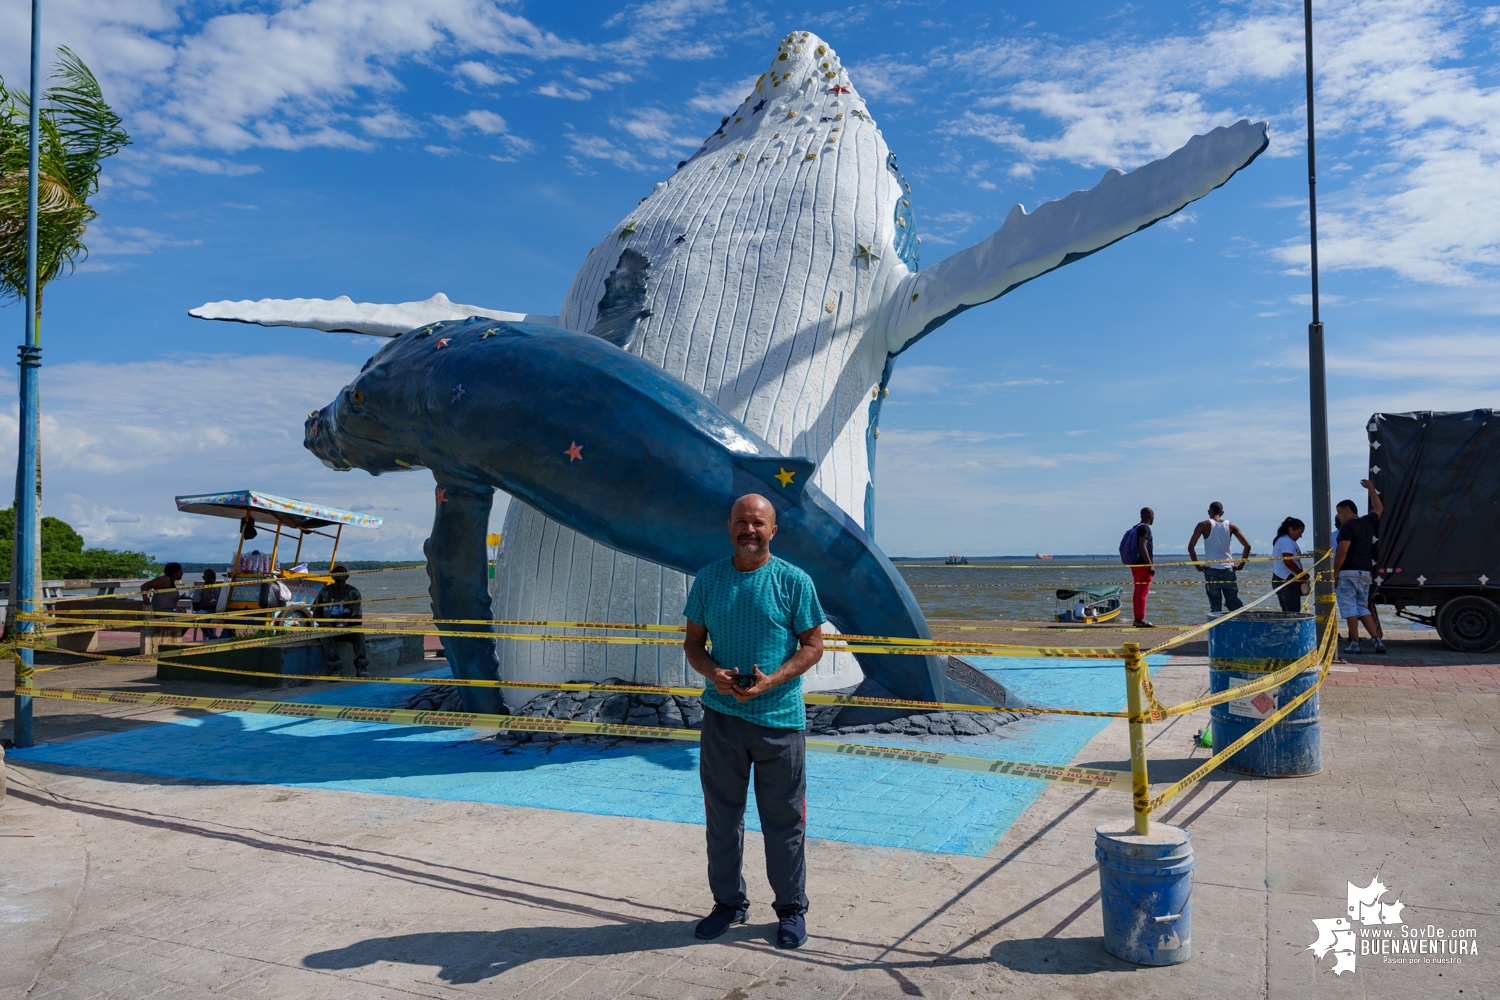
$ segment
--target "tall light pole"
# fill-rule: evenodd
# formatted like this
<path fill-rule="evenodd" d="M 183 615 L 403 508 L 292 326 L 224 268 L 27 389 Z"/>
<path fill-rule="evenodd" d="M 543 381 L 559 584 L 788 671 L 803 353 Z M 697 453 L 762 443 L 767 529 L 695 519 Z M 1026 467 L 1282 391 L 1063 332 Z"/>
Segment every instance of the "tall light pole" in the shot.
<path fill-rule="evenodd" d="M 37 584 L 35 550 L 38 543 L 37 476 L 40 347 L 38 343 L 37 308 L 38 301 L 37 268 L 39 159 L 39 107 L 41 100 L 40 27 L 40 0 L 32 0 L 27 231 L 27 273 L 24 340 L 20 350 L 20 434 L 13 548 L 15 569 L 10 596 L 17 610 L 16 628 L 19 633 L 31 632 L 34 624 L 19 617 L 34 610 Z M 33 673 L 33 650 L 19 647 L 15 655 L 14 743 L 19 747 L 32 746 L 32 696 L 22 692 L 30 689 Z"/>
<path fill-rule="evenodd" d="M 1330 554 L 1332 547 L 1332 522 L 1324 342 L 1324 329 L 1320 318 L 1316 212 L 1316 175 L 1314 117 L 1313 27 L 1312 0 L 1304 0 L 1306 89 L 1312 319 L 1308 327 L 1312 503 L 1314 550 L 1319 559 Z M 1332 563 L 1314 566 L 1314 611 L 1318 624 L 1318 636 L 1321 641 L 1327 628 L 1336 627 L 1333 609 Z"/>

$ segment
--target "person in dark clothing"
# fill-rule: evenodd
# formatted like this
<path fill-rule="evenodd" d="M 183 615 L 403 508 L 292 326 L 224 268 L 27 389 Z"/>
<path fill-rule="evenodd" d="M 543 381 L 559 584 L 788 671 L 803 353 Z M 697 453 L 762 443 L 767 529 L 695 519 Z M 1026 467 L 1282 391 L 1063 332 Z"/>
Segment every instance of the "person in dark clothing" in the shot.
<path fill-rule="evenodd" d="M 193 614 L 201 616 L 214 614 L 218 609 L 223 590 L 217 587 L 217 574 L 212 568 L 206 568 L 202 575 L 202 586 L 194 592 L 192 599 Z M 206 624 L 200 624 L 199 629 L 202 639 L 206 641 L 217 641 L 227 634 L 228 629 L 210 627 Z"/>
<path fill-rule="evenodd" d="M 183 576 L 183 568 L 179 563 L 170 562 L 163 569 L 163 574 L 140 585 L 140 594 L 143 603 L 149 612 L 148 619 L 154 622 L 161 616 L 175 615 L 180 598 L 177 587 Z M 185 632 L 181 626 L 150 624 L 141 627 L 141 654 L 154 658 L 163 639 L 177 639 Z"/>
<path fill-rule="evenodd" d="M 1146 618 L 1147 603 L 1154 574 L 1154 545 L 1151 526 L 1154 522 L 1154 511 L 1147 506 L 1140 509 L 1140 521 L 1135 528 L 1137 553 L 1137 564 L 1131 566 L 1133 585 L 1132 603 L 1135 627 L 1146 628 L 1155 627 Z"/>
<path fill-rule="evenodd" d="M 1359 625 L 1362 621 L 1373 640 L 1374 653 L 1386 653 L 1382 631 L 1369 602 L 1380 518 L 1384 511 L 1383 501 L 1371 480 L 1366 479 L 1359 482 L 1366 488 L 1370 512 L 1361 516 L 1354 501 L 1346 499 L 1338 503 L 1334 519 L 1338 526 L 1333 570 L 1339 615 L 1347 620 L 1348 642 L 1345 653 L 1360 654 Z"/>
<path fill-rule="evenodd" d="M 348 567 L 341 563 L 334 566 L 332 572 L 333 581 L 320 589 L 313 602 L 313 614 L 321 631 L 320 640 L 330 674 L 342 673 L 342 667 L 337 648 L 339 642 L 349 642 L 353 647 L 355 672 L 357 677 L 369 677 L 368 660 L 363 633 L 357 630 L 362 621 L 362 597 L 358 589 L 348 584 Z"/>

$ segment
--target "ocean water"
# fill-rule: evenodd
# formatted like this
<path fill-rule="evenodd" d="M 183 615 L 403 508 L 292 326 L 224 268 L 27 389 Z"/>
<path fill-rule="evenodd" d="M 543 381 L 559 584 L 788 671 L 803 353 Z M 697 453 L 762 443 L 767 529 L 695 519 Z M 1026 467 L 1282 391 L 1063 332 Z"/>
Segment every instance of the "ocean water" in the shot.
<path fill-rule="evenodd" d="M 1047 622 L 1063 605 L 1054 598 L 1056 589 L 1096 585 L 1124 587 L 1120 596 L 1126 607 L 1121 617 L 1128 625 L 1131 578 L 1116 556 L 1058 556 L 1049 561 L 1032 558 L 974 559 L 969 566 L 948 567 L 939 560 L 894 559 L 929 619 L 994 619 Z M 1188 566 L 1165 566 L 1159 569 L 1148 604 L 1148 617 L 1158 625 L 1184 625 L 1204 622 L 1209 607 L 1199 572 Z M 364 593 L 368 611 L 410 614 L 430 614 L 427 573 L 420 569 L 355 575 L 352 580 Z M 1253 561 L 1240 575 L 1240 596 L 1245 602 L 1269 592 L 1270 563 Z M 1163 562 L 1185 560 L 1184 556 L 1161 556 Z"/>
<path fill-rule="evenodd" d="M 969 566 L 944 566 L 940 560 L 894 559 L 929 619 L 986 619 L 1045 621 L 1064 606 L 1055 596 L 1055 590 L 1088 586 L 1122 586 L 1121 599 L 1125 607 L 1119 620 L 1127 625 L 1132 617 L 1130 602 L 1132 581 L 1129 569 L 1120 563 L 1118 556 L 1058 556 L 1046 561 L 1033 558 L 972 559 Z M 1209 610 L 1202 575 L 1192 566 L 1164 566 L 1158 569 L 1148 601 L 1147 617 L 1157 625 L 1186 625 L 1203 623 Z M 1239 595 L 1246 603 L 1271 591 L 1269 562 L 1257 561 L 1239 573 Z M 1160 562 L 1186 561 L 1185 555 L 1158 556 Z M 1280 609 L 1274 598 L 1267 603 L 1270 611 Z"/>

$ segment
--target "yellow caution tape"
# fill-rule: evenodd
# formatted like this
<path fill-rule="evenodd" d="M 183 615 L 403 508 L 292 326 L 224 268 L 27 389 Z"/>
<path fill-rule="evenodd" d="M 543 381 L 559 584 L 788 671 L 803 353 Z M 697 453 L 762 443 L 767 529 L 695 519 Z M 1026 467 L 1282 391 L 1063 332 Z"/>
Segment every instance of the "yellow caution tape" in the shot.
<path fill-rule="evenodd" d="M 1169 707 L 1164 714 L 1168 716 L 1182 715 L 1256 694 L 1275 688 L 1320 662 L 1323 652 L 1320 647 L 1281 668 L 1268 673 L 1263 677 L 1223 691 Z M 1242 666 L 1237 660 L 1233 669 L 1251 672 L 1256 669 L 1252 666 Z"/>
<path fill-rule="evenodd" d="M 180 667 L 205 672 L 303 682 L 384 683 L 546 691 L 581 691 L 614 693 L 671 695 L 685 697 L 701 697 L 704 689 L 648 685 L 615 685 L 578 682 L 529 682 L 455 678 L 387 677 L 350 677 L 342 675 L 291 674 L 203 665 L 173 658 L 169 660 L 162 654 L 157 658 L 96 653 L 82 653 L 94 659 L 86 663 L 57 665 L 37 668 L 38 673 L 92 666 L 107 662 Z M 1096 712 L 1023 706 L 1001 707 L 904 699 L 892 699 L 857 696 L 803 693 L 804 704 L 930 711 L 1006 712 L 1021 714 L 1054 714 L 1108 718 L 1127 717 L 1123 712 Z M 181 655 L 200 652 L 196 649 L 171 651 Z"/>
<path fill-rule="evenodd" d="M 926 562 L 894 562 L 895 567 L 904 568 L 979 569 L 1098 569 L 1114 566 L 1122 568 L 1151 568 L 1193 566 L 1217 566 L 1225 562 L 1237 563 L 1246 562 L 1272 562 L 1282 560 L 1282 556 L 1252 556 L 1243 558 L 1190 560 L 1133 564 L 1115 563 L 1107 561 L 1079 564 L 1056 563 L 1049 560 L 1039 560 L 1022 563 L 976 563 L 953 564 Z M 1302 558 L 1308 558 L 1311 554 L 1304 554 Z"/>
<path fill-rule="evenodd" d="M 1188 641 L 1248 611 L 1270 599 L 1287 586 L 1293 585 L 1290 581 L 1258 598 L 1218 618 L 1188 630 L 1142 653 L 1143 657 L 1160 653 L 1170 648 Z"/>
<path fill-rule="evenodd" d="M 1336 643 L 1336 633 L 1330 629 L 1318 653 L 1321 658 L 1321 667 L 1317 681 L 1311 686 L 1228 746 L 1208 759 L 1205 763 L 1185 777 L 1149 800 L 1145 810 L 1148 815 L 1159 810 L 1189 787 L 1204 778 L 1231 756 L 1262 735 L 1319 691 L 1328 673 Z"/>
<path fill-rule="evenodd" d="M 962 655 L 1045 658 L 1119 659 L 1122 654 L 1116 649 L 1088 647 L 1045 647 L 908 638 L 848 636 L 832 632 L 824 636 L 826 650 L 835 652 L 919 655 Z M 386 619 L 366 619 L 353 631 L 381 635 L 414 635 L 462 638 L 466 637 L 528 641 L 602 644 L 680 646 L 681 640 L 643 636 L 585 635 L 501 632 L 484 629 L 386 628 L 376 624 Z M 166 615 L 102 621 L 69 617 L 67 625 L 133 625 L 168 628 L 216 627 L 205 620 Z M 311 639 L 318 637 L 307 625 L 291 621 L 257 622 L 257 627 Z M 196 652 L 211 652 L 266 644 L 266 637 L 199 646 Z M 28 614 L 26 621 L 46 623 L 53 620 L 48 615 Z M 600 629 L 603 625 L 568 623 L 561 627 Z M 28 636 L 45 639 L 54 633 L 29 631 Z M 676 627 L 659 625 L 656 629 L 678 631 Z"/>
<path fill-rule="evenodd" d="M 699 741 L 702 735 L 696 730 L 471 713 L 329 705 L 87 689 L 33 688 L 29 693 L 35 697 L 82 701 L 240 712 L 304 719 L 322 719 L 431 727 Z M 1129 772 L 976 757 L 940 752 L 851 744 L 821 740 L 806 740 L 809 751 L 1032 779 L 1117 791 L 1129 790 Z"/>
<path fill-rule="evenodd" d="M 263 582 L 293 580 L 300 578 L 330 576 L 329 572 L 322 570 L 291 574 L 285 576 L 277 575 L 289 571 L 279 569 L 277 573 L 256 574 L 251 578 L 243 577 L 238 580 L 226 579 L 210 584 L 199 582 L 189 584 L 185 582 L 181 586 L 185 589 L 194 590 L 256 585 Z M 140 596 L 137 591 L 125 591 L 117 594 L 102 594 L 65 596 L 45 599 L 47 604 L 116 597 L 131 598 Z M 394 572 L 400 572 L 427 568 L 427 563 L 400 566 L 348 571 L 348 575 L 355 576 Z M 139 584 L 148 583 L 149 579 L 140 579 Z M 34 603 L 42 603 L 39 597 Z"/>

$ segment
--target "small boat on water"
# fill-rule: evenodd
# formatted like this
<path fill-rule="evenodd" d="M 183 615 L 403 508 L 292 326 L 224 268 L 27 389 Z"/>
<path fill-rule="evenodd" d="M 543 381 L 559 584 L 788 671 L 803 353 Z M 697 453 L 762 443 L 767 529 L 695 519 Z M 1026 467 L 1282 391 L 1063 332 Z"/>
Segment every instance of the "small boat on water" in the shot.
<path fill-rule="evenodd" d="M 1045 554 L 1037 553 L 1035 556 L 1036 559 L 1041 560 L 1050 560 L 1054 558 L 1054 556 L 1050 554 Z"/>
<path fill-rule="evenodd" d="M 1094 624 L 1110 621 L 1122 613 L 1122 603 L 1119 597 L 1122 587 L 1110 587 L 1055 590 L 1056 598 L 1062 604 L 1062 608 L 1054 613 L 1055 620 L 1060 623 L 1083 624 Z"/>
<path fill-rule="evenodd" d="M 965 556 L 957 555 L 949 555 L 946 559 L 944 565 L 951 566 L 966 566 L 970 564 Z"/>

